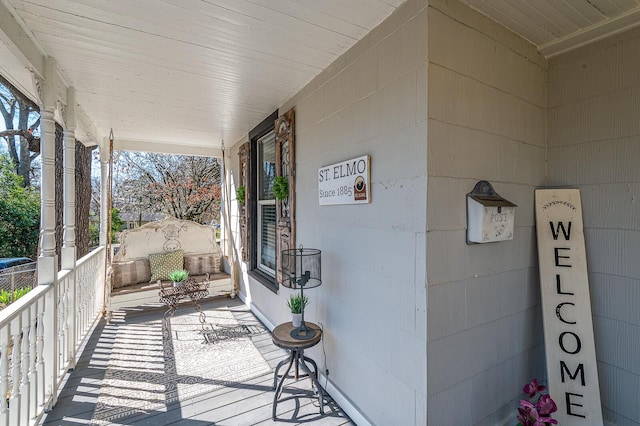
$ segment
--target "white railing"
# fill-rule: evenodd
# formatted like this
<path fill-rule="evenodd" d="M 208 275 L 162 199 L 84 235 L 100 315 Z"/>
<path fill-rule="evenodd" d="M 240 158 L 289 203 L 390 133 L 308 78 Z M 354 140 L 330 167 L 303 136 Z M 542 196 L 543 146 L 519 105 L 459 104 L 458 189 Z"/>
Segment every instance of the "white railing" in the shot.
<path fill-rule="evenodd" d="M 100 247 L 78 261 L 75 270 L 63 270 L 52 284 L 39 285 L 27 294 L 0 312 L 0 426 L 19 426 L 36 424 L 44 412 L 55 404 L 59 387 L 67 371 L 75 366 L 75 356 L 84 340 L 101 313 L 103 304 L 104 263 L 104 247 Z"/>

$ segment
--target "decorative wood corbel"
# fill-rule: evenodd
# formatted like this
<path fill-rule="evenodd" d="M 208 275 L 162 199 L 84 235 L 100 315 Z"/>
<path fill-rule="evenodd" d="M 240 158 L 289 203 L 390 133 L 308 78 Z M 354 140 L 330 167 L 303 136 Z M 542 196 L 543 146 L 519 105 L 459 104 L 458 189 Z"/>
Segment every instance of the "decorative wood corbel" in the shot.
<path fill-rule="evenodd" d="M 296 242 L 295 237 L 295 143 L 294 110 L 291 109 L 276 120 L 275 124 L 276 144 L 276 175 L 286 177 L 288 182 L 288 197 L 281 200 L 276 199 L 276 209 L 277 219 L 276 236 L 277 282 L 282 282 L 281 272 L 282 270 L 282 258 L 281 254 L 283 250 L 287 250 L 295 247 Z"/>
<path fill-rule="evenodd" d="M 249 166 L 250 146 L 249 142 L 248 142 L 240 146 L 238 156 L 239 154 L 239 177 L 238 186 L 244 186 L 246 195 L 244 200 L 238 200 L 240 234 L 241 240 L 241 259 L 246 262 L 249 261 L 249 249 L 248 214 L 249 210 L 247 205 L 249 201 L 250 192 L 248 189 Z"/>

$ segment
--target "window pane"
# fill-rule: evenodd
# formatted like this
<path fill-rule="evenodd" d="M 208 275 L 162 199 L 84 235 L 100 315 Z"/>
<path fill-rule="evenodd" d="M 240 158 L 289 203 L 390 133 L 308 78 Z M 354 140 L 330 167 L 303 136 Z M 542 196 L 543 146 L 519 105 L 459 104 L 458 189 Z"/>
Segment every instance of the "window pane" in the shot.
<path fill-rule="evenodd" d="M 276 267 L 276 208 L 275 204 L 260 205 L 260 227 L 259 231 L 260 235 L 260 267 L 266 267 L 271 272 L 275 271 Z"/>
<path fill-rule="evenodd" d="M 275 132 L 271 132 L 258 140 L 257 150 L 258 152 L 258 200 L 267 200 L 275 198 L 272 189 L 273 183 L 276 173 Z"/>

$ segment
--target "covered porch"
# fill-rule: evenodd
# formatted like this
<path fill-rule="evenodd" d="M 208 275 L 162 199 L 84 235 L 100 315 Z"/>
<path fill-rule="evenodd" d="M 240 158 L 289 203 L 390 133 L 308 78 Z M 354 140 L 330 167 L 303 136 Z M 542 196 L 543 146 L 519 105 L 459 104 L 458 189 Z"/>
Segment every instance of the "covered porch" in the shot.
<path fill-rule="evenodd" d="M 210 301 L 207 316 L 227 311 L 238 322 L 262 330 L 249 338 L 261 361 L 259 372 L 229 379 L 207 379 L 210 388 L 181 395 L 155 394 L 156 387 L 177 388 L 183 383 L 169 382 L 158 384 L 158 379 L 186 359 L 201 365 L 205 359 L 186 352 L 174 354 L 167 349 L 178 334 L 164 335 L 161 326 L 164 310 L 156 308 L 110 312 L 109 268 L 113 257 L 109 242 L 109 185 L 114 149 L 224 158 L 226 146 L 233 145 L 262 120 L 265 111 L 271 111 L 393 11 L 401 1 L 377 3 L 375 9 L 360 6 L 350 9 L 348 23 L 333 17 L 330 10 L 320 14 L 329 21 L 327 29 L 303 18 L 306 10 L 298 11 L 294 27 L 283 31 L 290 36 L 311 29 L 316 35 L 305 37 L 304 44 L 315 38 L 311 54 L 300 47 L 296 49 L 303 56 L 283 62 L 278 61 L 291 46 L 258 47 L 265 27 L 252 34 L 231 60 L 222 48 L 220 61 L 204 72 L 193 67 L 190 59 L 184 56 L 169 74 L 178 73 L 184 87 L 174 86 L 175 78 L 153 71 L 165 67 L 162 46 L 174 36 L 159 35 L 168 18 L 161 14 L 153 24 L 157 30 L 139 32 L 140 38 L 127 48 L 122 40 L 137 32 L 136 23 L 97 49 L 102 27 L 87 40 L 81 33 L 93 26 L 81 17 L 71 37 L 49 45 L 38 37 L 30 17 L 64 25 L 67 13 L 48 2 L 39 3 L 0 1 L 1 75 L 40 108 L 41 178 L 41 227 L 36 289 L 0 313 L 0 395 L 0 425 L 69 424 L 271 424 L 275 367 L 287 358 L 287 352 L 272 345 L 270 330 L 276 325 L 263 316 L 258 319 L 249 311 L 250 297 L 245 290 L 239 299 Z M 75 244 L 75 142 L 98 147 L 100 162 L 100 247 L 80 259 L 77 255 Z M 276 414 L 279 422 L 330 425 L 354 424 L 328 392 L 331 388 L 324 373 L 324 414 L 320 414 L 309 379 L 285 386 Z M 226 215 L 221 246 L 225 252 L 225 268 L 236 282 L 242 280 L 237 241 L 240 232 L 230 216 L 237 213 L 233 174 L 239 160 L 227 153 L 223 193 Z M 63 192 L 64 214 L 62 251 L 56 253 L 55 192 L 55 126 L 63 127 Z M 199 34 L 182 34 L 171 49 L 180 56 L 185 45 L 195 47 L 195 54 L 219 50 L 202 44 Z M 120 387 L 104 383 L 109 374 L 132 374 L 146 368 L 142 380 L 133 380 Z M 65 54 L 54 46 L 74 46 L 79 40 L 83 46 L 73 57 L 79 67 L 63 65 Z M 161 40 L 144 60 L 138 60 L 149 37 Z M 247 29 L 267 7 L 254 7 L 245 18 Z M 185 9 L 183 18 L 189 20 L 209 8 L 201 5 L 191 10 Z M 208 374 L 184 376 L 176 373 L 176 381 L 197 382 Z M 136 394 L 131 400 L 106 401 L 113 393 Z M 237 369 L 237 359 L 226 359 L 216 368 Z M 136 82 L 115 83 L 135 68 Z M 121 373 L 115 365 L 122 356 L 122 341 L 128 348 Z M 289 14 L 272 9 L 272 26 Z M 242 11 L 222 11 L 223 20 L 242 15 Z M 173 108 L 172 104 L 194 104 L 194 108 Z M 267 60 L 257 52 L 262 48 L 273 58 Z M 159 87 L 167 91 L 159 96 L 169 101 L 157 102 Z M 91 50 L 103 59 L 84 57 Z M 136 359 L 136 349 L 141 349 L 144 360 Z M 203 95 L 202 87 L 210 87 L 214 92 Z M 128 94 L 113 89 L 130 87 Z M 166 13 L 178 6 L 167 5 Z M 126 335 L 115 338 L 123 328 Z M 144 338 L 144 347 L 135 346 Z M 182 308 L 174 318 L 181 319 Z M 216 40 L 222 34 L 214 30 Z"/>
<path fill-rule="evenodd" d="M 305 422 L 370 425 L 513 424 L 524 382 L 546 375 L 535 230 L 533 190 L 543 187 L 573 187 L 582 189 L 603 423 L 639 425 L 640 364 L 632 349 L 640 344 L 640 275 L 635 258 L 640 248 L 638 213 L 639 182 L 640 2 L 607 0 L 540 2 L 483 0 L 191 1 L 0 0 L 0 74 L 41 108 L 41 231 L 37 289 L 0 313 L 0 396 L 0 425 L 29 425 L 41 422 L 89 422 L 109 394 L 103 379 L 109 370 L 116 375 L 118 329 L 134 332 L 139 323 L 152 330 L 159 312 L 147 311 L 105 322 L 110 296 L 105 274 L 111 260 L 108 250 L 108 183 L 112 149 L 209 156 L 224 159 L 222 240 L 226 268 L 242 303 L 225 299 L 226 309 L 238 322 L 259 320 L 269 331 L 290 318 L 285 303 L 292 291 L 279 285 L 275 254 L 283 242 L 322 249 L 323 286 L 313 290 L 308 315 L 324 327 L 322 344 L 308 351 L 321 364 L 320 381 L 336 404 L 319 420 L 312 405 L 282 405 L 282 417 L 299 414 Z M 269 423 L 269 373 L 185 399 L 165 402 L 170 383 L 159 383 L 150 372 L 147 383 L 154 421 Z M 100 248 L 79 260 L 75 248 L 74 195 L 74 142 L 99 146 L 101 186 Z M 479 180 L 490 180 L 500 194 L 518 205 L 512 241 L 467 245 L 466 196 Z M 360 205 L 322 205 L 318 194 L 319 170 L 363 156 L 371 159 L 368 201 Z M 64 128 L 64 227 L 62 252 L 56 253 L 54 137 L 56 123 Z M 278 158 L 278 176 L 295 177 L 286 202 L 259 198 L 263 174 L 274 178 Z M 268 333 L 249 338 L 271 369 L 284 353 L 270 347 Z M 268 239 L 284 208 L 290 215 L 285 234 Z M 288 132 L 288 162 L 283 162 L 276 121 Z M 143 361 L 167 368 L 164 351 L 149 339 L 158 357 Z M 267 143 L 274 161 L 260 163 Z"/>

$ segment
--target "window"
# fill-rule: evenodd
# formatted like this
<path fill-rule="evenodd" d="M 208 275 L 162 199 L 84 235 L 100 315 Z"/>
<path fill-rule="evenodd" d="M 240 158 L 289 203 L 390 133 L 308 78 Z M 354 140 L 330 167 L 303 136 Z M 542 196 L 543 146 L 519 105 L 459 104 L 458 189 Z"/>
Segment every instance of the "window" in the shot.
<path fill-rule="evenodd" d="M 256 187 L 258 188 L 257 205 L 257 267 L 264 272 L 275 278 L 276 260 L 276 212 L 275 197 L 273 193 L 273 183 L 276 173 L 275 133 L 272 131 L 257 141 L 257 153 L 258 169 Z"/>
<path fill-rule="evenodd" d="M 279 112 L 276 111 L 249 133 L 250 144 L 249 151 L 249 170 L 247 182 L 249 194 L 248 213 L 249 221 L 249 251 L 250 275 L 276 293 L 278 286 L 275 279 L 277 266 L 276 251 L 276 201 L 273 191 L 273 184 L 276 174 L 276 139 L 274 129 L 274 124 Z"/>

